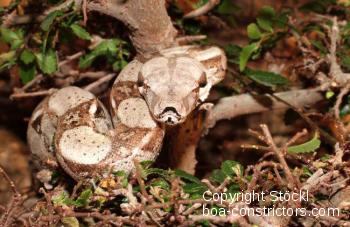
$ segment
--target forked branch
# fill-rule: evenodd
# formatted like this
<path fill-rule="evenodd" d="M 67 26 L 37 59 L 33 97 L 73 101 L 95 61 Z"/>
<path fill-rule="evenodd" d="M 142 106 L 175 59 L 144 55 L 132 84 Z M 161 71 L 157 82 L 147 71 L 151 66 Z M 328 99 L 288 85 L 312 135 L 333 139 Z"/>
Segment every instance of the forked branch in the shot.
<path fill-rule="evenodd" d="M 175 39 L 177 32 L 172 23 L 170 18 L 167 13 L 164 0 L 134 0 L 130 1 L 114 0 L 97 0 L 95 1 L 88 1 L 86 7 L 88 11 L 96 11 L 113 17 L 124 23 L 130 29 L 130 38 L 140 57 L 144 58 L 148 58 L 162 49 L 176 45 Z M 75 4 L 80 8 L 82 5 L 82 0 L 75 0 Z"/>

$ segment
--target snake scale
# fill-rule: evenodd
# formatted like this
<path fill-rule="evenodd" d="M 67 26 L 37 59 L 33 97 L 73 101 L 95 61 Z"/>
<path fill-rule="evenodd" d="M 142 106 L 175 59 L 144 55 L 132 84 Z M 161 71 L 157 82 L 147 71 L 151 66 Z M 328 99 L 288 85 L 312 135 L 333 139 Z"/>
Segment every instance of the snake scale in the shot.
<path fill-rule="evenodd" d="M 133 60 L 123 69 L 115 81 L 111 89 L 108 109 L 91 93 L 78 87 L 70 86 L 59 90 L 43 100 L 34 111 L 30 120 L 27 133 L 28 142 L 33 156 L 34 163 L 41 169 L 49 169 L 62 167 L 66 173 L 76 180 L 102 176 L 112 171 L 123 170 L 129 173 L 134 167 L 133 160 L 155 160 L 160 151 L 167 126 L 176 125 L 184 122 L 187 116 L 206 99 L 212 86 L 218 83 L 224 78 L 226 67 L 226 58 L 224 53 L 220 48 L 211 46 L 192 46 L 175 47 L 163 50 L 156 56 L 144 62 Z"/>

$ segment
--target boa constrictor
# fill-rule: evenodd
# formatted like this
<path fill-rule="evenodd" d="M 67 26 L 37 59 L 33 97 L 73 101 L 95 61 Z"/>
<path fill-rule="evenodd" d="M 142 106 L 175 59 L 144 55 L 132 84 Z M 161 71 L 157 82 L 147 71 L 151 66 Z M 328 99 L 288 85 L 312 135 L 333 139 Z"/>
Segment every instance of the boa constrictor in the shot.
<path fill-rule="evenodd" d="M 34 161 L 41 169 L 61 166 L 70 176 L 77 180 L 101 176 L 112 171 L 122 170 L 129 172 L 134 168 L 133 160 L 155 160 L 160 150 L 165 131 L 166 125 L 175 125 L 184 122 L 187 115 L 206 99 L 212 86 L 224 78 L 226 67 L 226 58 L 224 52 L 217 47 L 182 46 L 163 50 L 159 55 L 143 63 L 137 60 L 130 62 L 121 72 L 114 83 L 110 95 L 110 113 L 106 108 L 93 94 L 80 88 L 71 86 L 63 88 L 43 100 L 34 111 L 29 122 L 27 137 Z"/>

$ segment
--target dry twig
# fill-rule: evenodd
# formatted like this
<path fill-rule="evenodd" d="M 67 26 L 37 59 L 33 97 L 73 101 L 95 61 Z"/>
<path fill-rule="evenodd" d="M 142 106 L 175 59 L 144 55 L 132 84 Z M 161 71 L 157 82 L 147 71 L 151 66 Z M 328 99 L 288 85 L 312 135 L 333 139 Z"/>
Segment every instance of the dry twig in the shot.
<path fill-rule="evenodd" d="M 201 7 L 186 14 L 182 17 L 188 19 L 188 18 L 192 18 L 197 17 L 203 15 L 207 13 L 211 10 L 217 5 L 220 3 L 220 0 L 209 0 L 206 4 Z"/>

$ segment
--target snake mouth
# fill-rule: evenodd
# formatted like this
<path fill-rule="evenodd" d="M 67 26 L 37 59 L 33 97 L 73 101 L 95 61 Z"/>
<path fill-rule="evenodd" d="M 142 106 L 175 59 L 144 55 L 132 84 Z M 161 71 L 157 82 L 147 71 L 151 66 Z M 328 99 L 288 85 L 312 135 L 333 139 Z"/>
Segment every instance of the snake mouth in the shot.
<path fill-rule="evenodd" d="M 182 117 L 174 107 L 166 107 L 161 113 L 157 119 L 159 121 L 169 125 L 174 125 L 178 124 L 182 122 Z"/>

